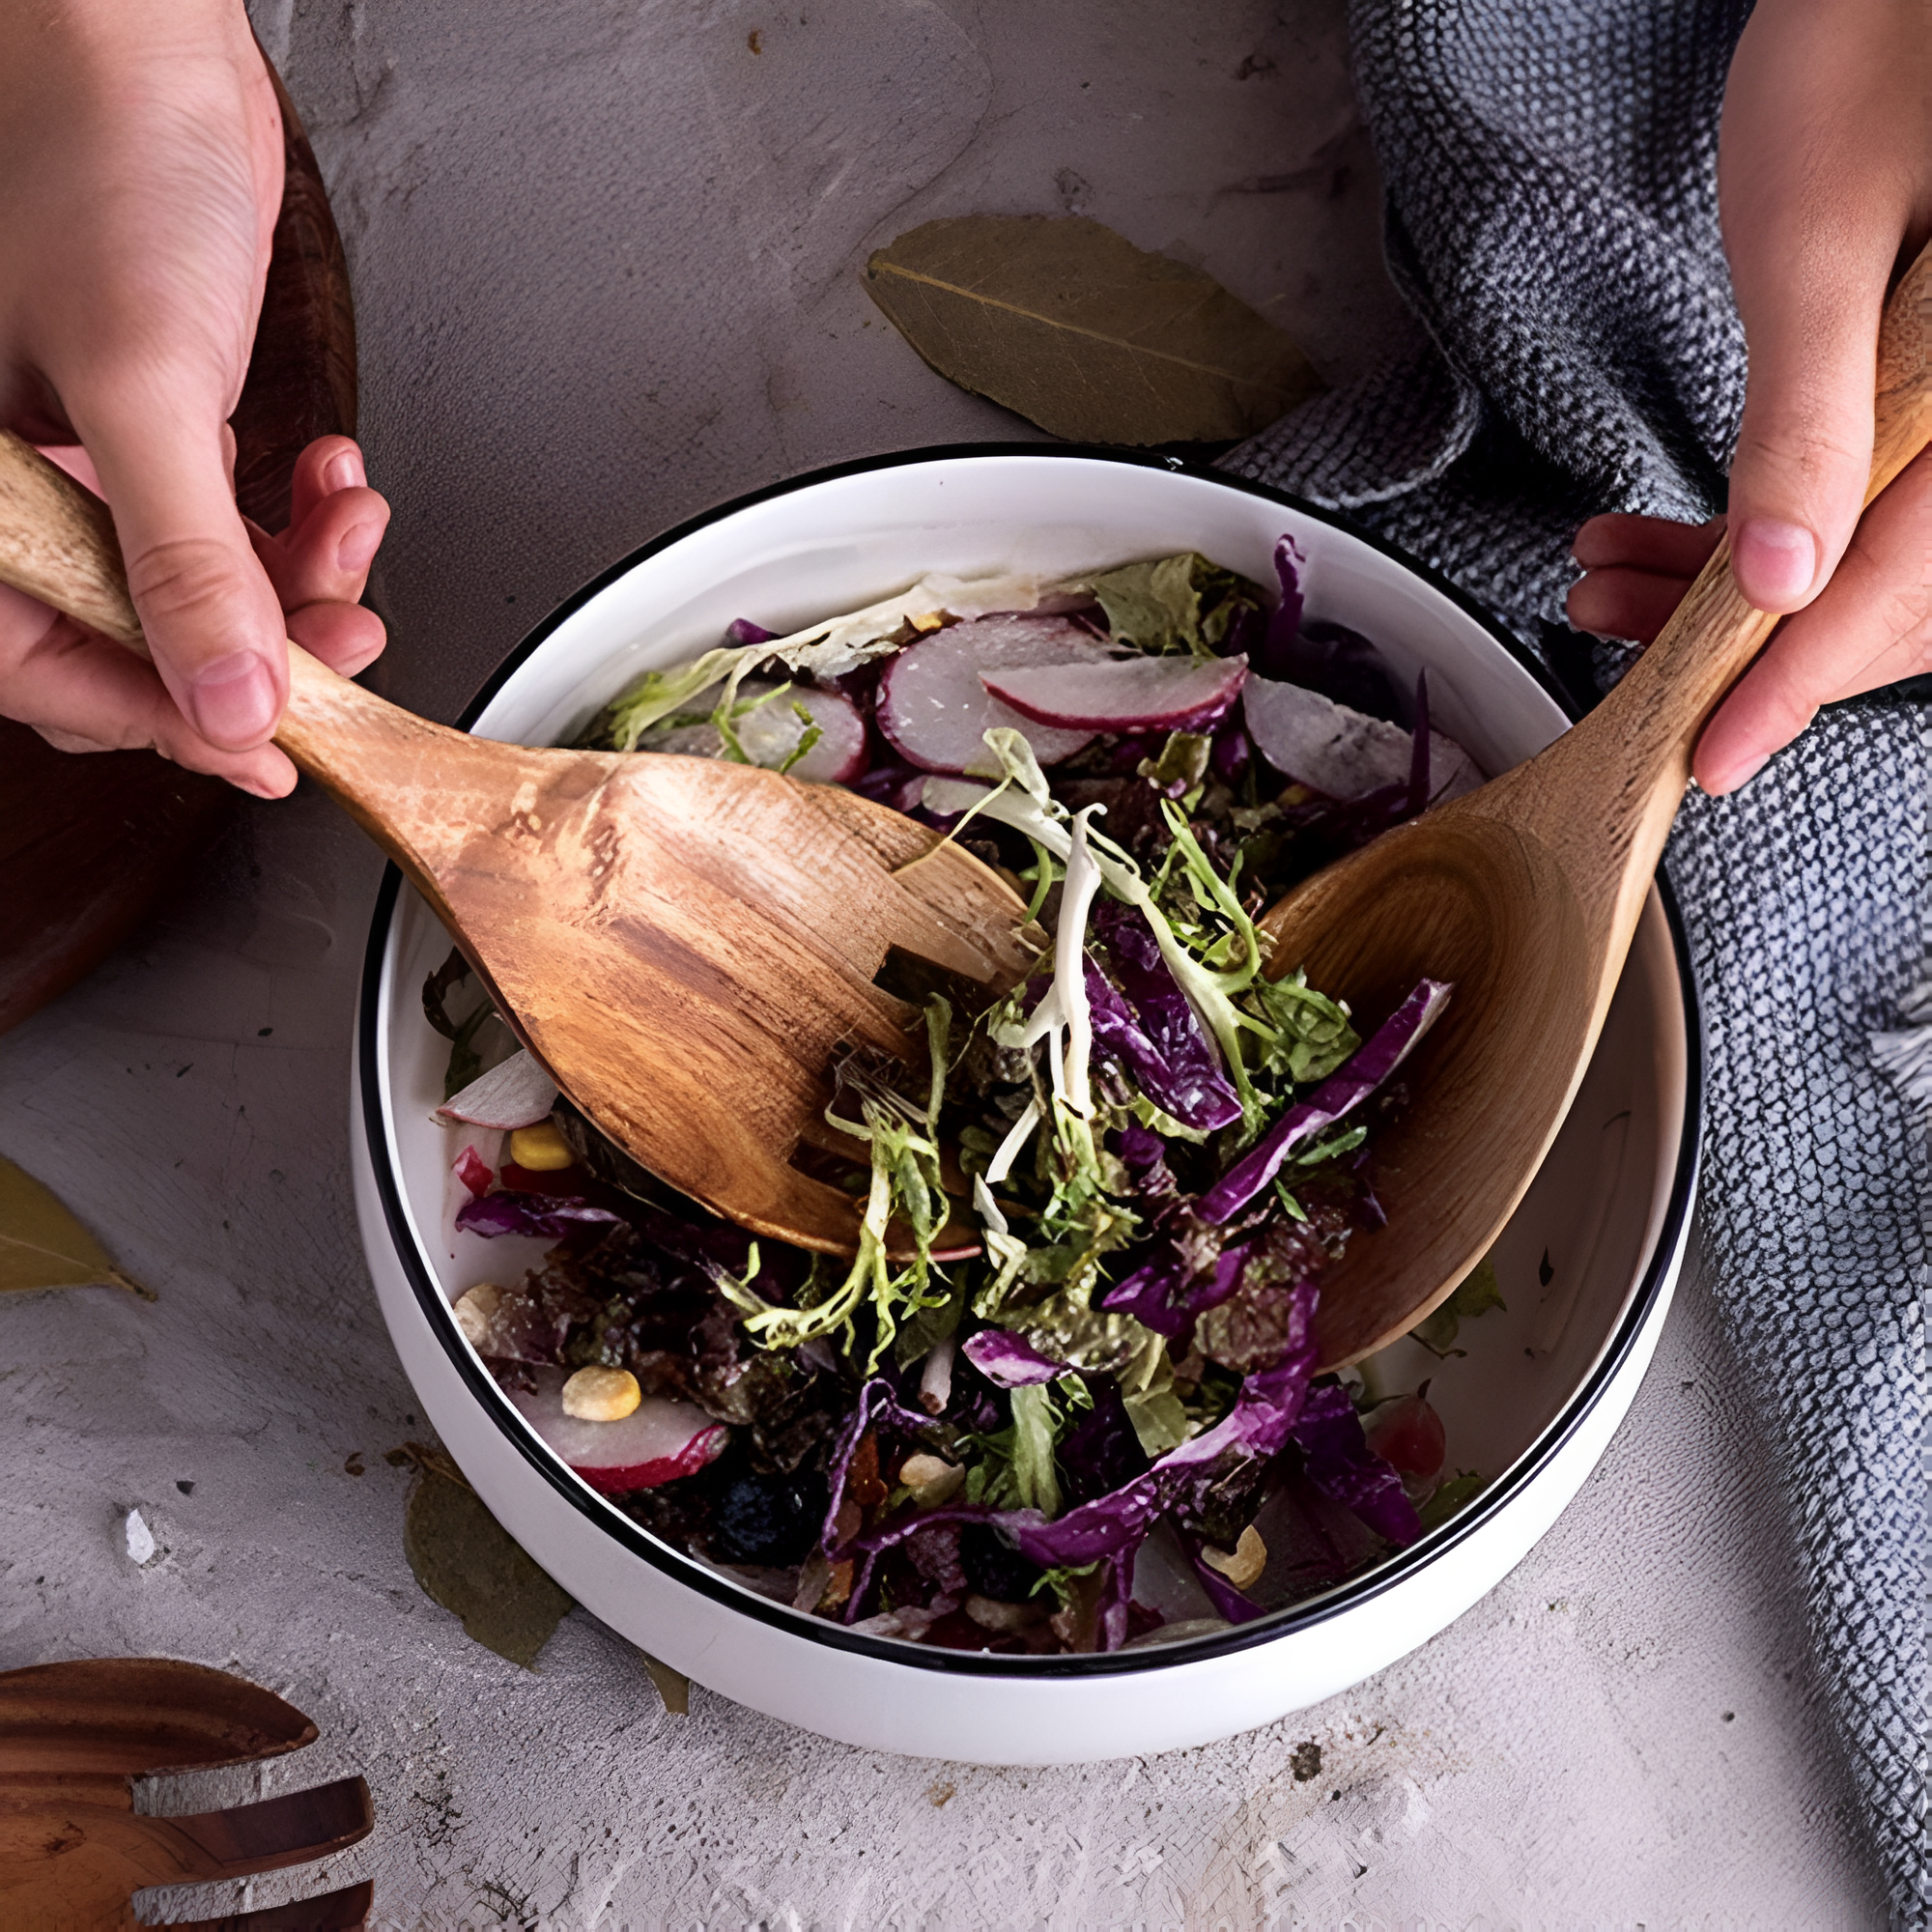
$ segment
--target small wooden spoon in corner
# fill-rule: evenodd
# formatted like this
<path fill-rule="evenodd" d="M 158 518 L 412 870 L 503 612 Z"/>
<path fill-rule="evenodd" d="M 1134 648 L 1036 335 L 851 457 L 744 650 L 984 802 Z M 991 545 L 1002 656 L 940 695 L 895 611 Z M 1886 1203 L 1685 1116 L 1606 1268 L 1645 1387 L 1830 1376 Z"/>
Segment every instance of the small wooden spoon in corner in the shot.
<path fill-rule="evenodd" d="M 1388 1221 L 1323 1279 L 1316 1327 L 1321 1367 L 1341 1367 L 1397 1339 L 1446 1296 L 1493 1242 L 1542 1165 L 1586 1069 L 1690 775 L 1692 748 L 1719 700 L 1755 657 L 1778 619 L 1749 608 L 1734 584 L 1726 543 L 1719 546 L 1659 638 L 1603 703 L 1536 757 L 1465 796 L 1388 833 L 1292 892 L 1260 923 L 1274 941 L 1271 973 L 1305 965 L 1312 983 L 1348 997 L 1358 1013 L 1378 1020 L 1424 977 L 1456 982 L 1444 1014 L 1411 1061 L 1412 1106 L 1377 1136 L 1377 1185 Z M 1905 275 L 1886 310 L 1877 360 L 1876 432 L 1867 504 L 1932 439 L 1932 248 Z"/>
<path fill-rule="evenodd" d="M 859 1212 L 849 1196 L 789 1164 L 803 1143 L 852 1157 L 859 1146 L 823 1122 L 832 1063 L 840 1044 L 878 1049 L 923 1069 L 927 1055 L 921 1016 L 872 982 L 894 947 L 1004 992 L 1034 961 L 1022 902 L 996 873 L 924 826 L 836 786 L 807 784 L 759 768 L 699 758 L 526 748 L 468 735 L 417 718 L 343 678 L 290 643 L 291 699 L 275 742 L 364 828 L 432 904 L 524 1042 L 595 1125 L 654 1174 L 749 1231 L 824 1252 L 853 1252 Z M 144 648 L 107 507 L 18 439 L 0 431 L 0 579 L 135 650 Z M 958 1224 L 943 1232 L 936 1253 L 977 1252 L 978 1235 Z"/>

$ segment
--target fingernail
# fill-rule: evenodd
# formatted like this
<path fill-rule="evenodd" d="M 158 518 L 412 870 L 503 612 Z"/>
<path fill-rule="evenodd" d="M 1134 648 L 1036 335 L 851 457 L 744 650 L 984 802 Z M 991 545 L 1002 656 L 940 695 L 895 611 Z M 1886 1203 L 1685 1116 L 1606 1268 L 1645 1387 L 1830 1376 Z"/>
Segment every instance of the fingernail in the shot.
<path fill-rule="evenodd" d="M 1812 533 L 1801 526 L 1773 520 L 1754 519 L 1742 526 L 1733 541 L 1733 569 L 1742 588 L 1759 606 L 1783 604 L 1804 596 L 1810 588 L 1818 567 L 1818 549 Z"/>
<path fill-rule="evenodd" d="M 190 719 L 204 737 L 225 749 L 242 749 L 263 739 L 273 726 L 277 708 L 273 684 L 267 665 L 254 653 L 236 651 L 214 661 L 197 673 L 188 696 Z"/>
<path fill-rule="evenodd" d="M 337 453 L 325 465 L 324 482 L 327 491 L 332 494 L 346 489 L 363 486 L 366 481 L 366 472 L 359 451 L 348 450 Z"/>
<path fill-rule="evenodd" d="M 363 523 L 354 526 L 341 538 L 337 559 L 338 569 L 346 573 L 357 573 L 367 568 L 379 549 L 384 532 L 383 526 L 376 523 Z"/>

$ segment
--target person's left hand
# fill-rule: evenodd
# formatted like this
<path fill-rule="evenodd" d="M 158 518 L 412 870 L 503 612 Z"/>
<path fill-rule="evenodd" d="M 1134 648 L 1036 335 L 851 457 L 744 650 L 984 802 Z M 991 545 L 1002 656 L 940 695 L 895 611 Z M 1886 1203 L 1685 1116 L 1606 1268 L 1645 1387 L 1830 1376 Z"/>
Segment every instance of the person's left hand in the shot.
<path fill-rule="evenodd" d="M 1718 183 L 1724 242 L 1750 362 L 1729 489 L 1732 573 L 1748 602 L 1787 619 L 1714 715 L 1694 751 L 1693 772 L 1706 792 L 1733 791 L 1804 729 L 1819 706 L 1932 668 L 1932 465 L 1922 456 L 1859 519 L 1872 448 L 1874 355 L 1889 280 L 1918 254 L 1932 228 L 1932 153 L 1924 142 L 1923 95 L 1932 65 L 1921 0 L 1756 0 L 1730 65 L 1720 130 Z M 1717 544 L 1717 526 L 1697 529 L 1642 517 L 1603 516 L 1582 526 L 1574 553 L 1588 574 L 1570 592 L 1570 618 L 1579 629 L 1648 643 Z"/>
<path fill-rule="evenodd" d="M 0 686 L 7 690 L 7 711 L 63 750 L 74 752 L 152 748 L 194 769 L 206 769 L 202 747 L 152 663 L 5 584 L 0 584 Z M 354 675 L 382 652 L 385 633 L 381 618 L 358 603 L 390 511 L 384 497 L 367 486 L 359 448 L 347 437 L 327 436 L 311 442 L 295 465 L 289 527 L 272 538 L 251 523 L 246 527 L 255 552 L 283 608 L 287 636 L 341 674 Z M 91 466 L 78 448 L 52 452 L 83 484 L 96 485 Z M 268 754 L 286 770 L 284 754 L 269 747 Z"/>
<path fill-rule="evenodd" d="M 1735 788 L 1756 771 L 1766 753 L 1797 738 L 1821 705 L 1932 670 L 1932 449 L 1906 469 L 1867 510 L 1827 585 L 1814 601 L 1785 619 L 1756 662 L 1730 693 L 1700 739 L 1692 764 L 1699 782 L 1713 794 Z M 1573 550 L 1585 574 L 1569 592 L 1569 618 L 1580 631 L 1647 644 L 1655 639 L 1716 547 L 1724 520 L 1695 526 L 1630 514 L 1593 518 L 1580 528 Z"/>

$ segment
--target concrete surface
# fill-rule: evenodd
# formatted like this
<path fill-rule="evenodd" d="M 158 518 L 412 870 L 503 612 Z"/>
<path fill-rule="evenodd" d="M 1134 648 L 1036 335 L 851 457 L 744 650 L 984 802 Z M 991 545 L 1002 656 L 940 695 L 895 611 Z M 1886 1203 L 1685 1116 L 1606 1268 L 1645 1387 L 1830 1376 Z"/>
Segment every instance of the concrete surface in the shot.
<path fill-rule="evenodd" d="M 1000 1773 L 871 1755 L 812 1739 L 695 1690 L 688 1718 L 666 1716 L 628 1645 L 578 1611 L 527 1674 L 479 1649 L 417 1591 L 400 1552 L 405 1479 L 380 1456 L 420 1428 L 363 1276 L 347 1189 L 345 1091 L 353 997 L 377 861 L 330 807 L 306 796 L 248 812 L 180 905 L 133 951 L 0 1044 L 0 1151 L 58 1185 L 160 1300 L 94 1290 L 9 1297 L 0 1310 L 0 1668 L 73 1655 L 165 1653 L 236 1668 L 286 1694 L 323 1726 L 318 1747 L 266 1771 L 169 1781 L 156 1804 L 188 1808 L 361 1770 L 376 1791 L 378 1833 L 325 1876 L 376 1878 L 381 1927 L 944 1927 L 1880 1926 L 1885 1916 L 1807 1672 L 1782 1513 L 1694 1266 L 1629 1422 L 1572 1511 L 1505 1585 L 1428 1647 L 1342 1699 L 1218 1747 L 1090 1768 Z M 359 294 L 370 469 L 398 506 L 380 593 L 399 638 L 384 682 L 406 701 L 449 713 L 533 619 L 611 558 L 690 511 L 790 471 L 878 448 L 1031 433 L 936 379 L 873 317 L 853 274 L 867 248 L 938 213 L 1081 211 L 1205 266 L 1300 337 L 1326 374 L 1346 379 L 1407 333 L 1376 264 L 1374 178 L 1346 86 L 1338 4 L 1119 0 L 666 4 L 263 0 L 257 17 L 304 108 L 338 202 Z M 148 1918 L 199 1917 L 244 1900 L 209 1891 L 148 1896 Z M 258 1881 L 255 1905 L 320 1888 L 321 1873 Z M 138 1507 L 156 1549 L 137 1565 L 125 1527 Z"/>

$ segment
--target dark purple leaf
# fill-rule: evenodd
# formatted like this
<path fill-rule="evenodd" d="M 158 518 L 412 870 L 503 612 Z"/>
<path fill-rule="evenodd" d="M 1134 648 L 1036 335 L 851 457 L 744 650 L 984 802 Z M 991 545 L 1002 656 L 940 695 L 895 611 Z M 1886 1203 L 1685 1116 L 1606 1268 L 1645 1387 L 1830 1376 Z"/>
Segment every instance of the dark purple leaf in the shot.
<path fill-rule="evenodd" d="M 1206 1560 L 1201 1539 L 1184 1531 L 1179 1533 L 1179 1540 L 1204 1588 L 1219 1614 L 1232 1624 L 1239 1625 L 1266 1614 L 1264 1606 L 1254 1602 Z"/>
<path fill-rule="evenodd" d="M 1438 1017 L 1453 989 L 1449 982 L 1424 980 L 1342 1068 L 1318 1088 L 1310 1099 L 1288 1109 L 1262 1139 L 1201 1197 L 1196 1208 L 1202 1221 L 1223 1223 L 1267 1186 L 1295 1147 L 1347 1115 L 1389 1078 Z"/>
<path fill-rule="evenodd" d="M 1188 1127 L 1206 1132 L 1231 1123 L 1242 1114 L 1239 1099 L 1227 1078 L 1218 1050 L 1161 956 L 1152 931 L 1137 909 L 1110 901 L 1097 908 L 1094 922 L 1094 938 L 1104 952 L 1109 974 L 1103 974 L 1090 957 L 1087 981 L 1095 1046 L 1132 1078 L 1149 1100 Z"/>
<path fill-rule="evenodd" d="M 1045 1383 L 1068 1372 L 1065 1364 L 1047 1358 L 1020 1336 L 1005 1329 L 988 1327 L 973 1334 L 961 1346 L 961 1351 L 986 1378 L 1000 1387 L 1008 1389 Z"/>
<path fill-rule="evenodd" d="M 768 630 L 744 617 L 732 621 L 726 629 L 725 638 L 728 645 L 743 646 L 770 641 L 781 635 Z"/>
<path fill-rule="evenodd" d="M 618 1224 L 626 1217 L 575 1197 L 560 1197 L 507 1190 L 470 1198 L 456 1213 L 455 1227 L 488 1237 L 515 1235 L 560 1239 L 585 1224 Z"/>
<path fill-rule="evenodd" d="M 1106 1293 L 1101 1305 L 1110 1312 L 1126 1313 L 1147 1326 L 1174 1339 L 1189 1329 L 1197 1317 L 1230 1298 L 1237 1290 L 1249 1251 L 1245 1242 L 1220 1251 L 1210 1268 L 1201 1268 L 1194 1257 L 1170 1241 L 1162 1241 L 1149 1261 Z"/>
<path fill-rule="evenodd" d="M 827 1470 L 829 1495 L 820 1547 L 831 1552 L 837 1538 L 837 1519 L 842 1504 L 852 1461 L 868 1427 L 882 1426 L 919 1436 L 933 1427 L 935 1419 L 926 1413 L 903 1406 L 890 1382 L 879 1377 L 865 1384 L 836 1444 Z"/>
<path fill-rule="evenodd" d="M 918 808 L 925 781 L 932 775 L 896 761 L 888 760 L 875 765 L 848 783 L 846 788 L 894 810 L 910 814 Z"/>
<path fill-rule="evenodd" d="M 1268 622 L 1264 639 L 1251 656 L 1251 668 L 1256 675 L 1286 681 L 1297 681 L 1288 668 L 1300 629 L 1305 606 L 1298 574 L 1306 559 L 1293 537 L 1284 533 L 1275 546 L 1273 559 L 1280 589 L 1279 602 Z"/>
<path fill-rule="evenodd" d="M 1304 1452 L 1306 1476 L 1313 1485 L 1353 1512 L 1360 1520 L 1399 1548 L 1412 1542 L 1421 1534 L 1421 1524 L 1397 1469 L 1370 1449 L 1348 1390 L 1336 1382 L 1311 1389 L 1292 1431 L 1293 1438 Z"/>
<path fill-rule="evenodd" d="M 1068 1501 L 1075 1504 L 1093 1500 L 1146 1473 L 1151 1465 L 1126 1411 L 1118 1383 L 1112 1377 L 1095 1377 L 1089 1384 L 1094 1400 L 1094 1409 L 1062 1438 L 1054 1453 Z"/>
<path fill-rule="evenodd" d="M 1210 769 L 1217 778 L 1230 786 L 1236 785 L 1249 765 L 1252 754 L 1251 743 L 1244 724 L 1236 720 L 1222 727 L 1213 738 L 1209 758 Z"/>
<path fill-rule="evenodd" d="M 1383 656 L 1368 639 L 1346 626 L 1326 620 L 1307 620 L 1299 569 L 1306 561 L 1292 537 L 1282 536 L 1273 555 L 1282 596 L 1264 637 L 1246 646 L 1254 675 L 1300 685 L 1373 717 L 1406 726 L 1409 722 L 1402 697 L 1389 677 Z"/>
<path fill-rule="evenodd" d="M 1234 1408 L 1220 1422 L 1161 1458 L 1146 1473 L 1041 1526 L 1016 1526 L 1012 1534 L 1023 1554 L 1045 1567 L 1080 1567 L 1099 1559 L 1127 1564 L 1161 1513 L 1202 1490 L 1233 1463 L 1274 1456 L 1284 1445 L 1304 1400 L 1314 1363 L 1313 1317 L 1318 1294 L 1312 1285 L 1299 1288 L 1299 1342 L 1275 1368 L 1247 1376 Z"/>
<path fill-rule="evenodd" d="M 1161 1135 L 1129 1120 L 1116 1130 L 1113 1149 L 1129 1170 L 1139 1173 L 1164 1162 L 1166 1143 Z"/>

